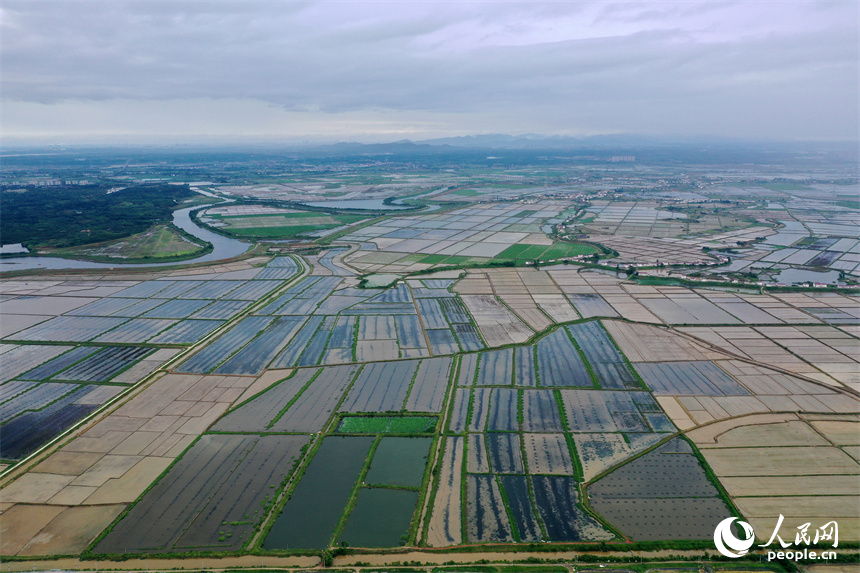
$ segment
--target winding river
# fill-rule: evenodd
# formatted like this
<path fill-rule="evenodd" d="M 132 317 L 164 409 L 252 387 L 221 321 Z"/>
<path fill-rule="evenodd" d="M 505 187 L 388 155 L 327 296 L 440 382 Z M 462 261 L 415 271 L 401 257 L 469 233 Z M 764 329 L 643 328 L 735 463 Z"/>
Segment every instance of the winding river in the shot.
<path fill-rule="evenodd" d="M 162 263 L 125 264 L 120 262 L 112 263 L 101 263 L 54 257 L 36 257 L 32 256 L 12 257 L 0 259 L 0 272 L 40 269 L 76 269 L 162 267 L 215 261 L 232 258 L 245 252 L 253 245 L 249 243 L 230 238 L 213 232 L 199 226 L 191 219 L 191 212 L 197 209 L 206 208 L 197 206 L 183 209 L 173 212 L 173 224 L 188 233 L 204 241 L 212 244 L 214 248 L 211 252 L 196 258 L 173 262 Z"/>
<path fill-rule="evenodd" d="M 253 244 L 215 233 L 196 224 L 191 218 L 191 212 L 208 206 L 196 206 L 175 211 L 173 215 L 173 224 L 187 233 L 213 245 L 213 251 L 196 258 L 166 263 L 139 263 L 133 264 L 117 262 L 103 263 L 56 257 L 23 256 L 17 257 L 8 257 L 0 259 L 0 272 L 41 269 L 112 269 L 172 266 L 217 261 L 235 257 L 247 251 Z M 401 210 L 409 206 L 384 205 L 381 199 L 368 201 L 334 201 L 306 204 L 317 206 L 339 208 L 345 207 L 384 210 Z M 431 196 L 443 192 L 447 188 L 442 188 L 412 198 Z M 425 212 L 438 209 L 437 205 L 431 205 L 423 210 Z M 218 197 L 199 189 L 194 189 L 199 193 L 213 197 Z"/>

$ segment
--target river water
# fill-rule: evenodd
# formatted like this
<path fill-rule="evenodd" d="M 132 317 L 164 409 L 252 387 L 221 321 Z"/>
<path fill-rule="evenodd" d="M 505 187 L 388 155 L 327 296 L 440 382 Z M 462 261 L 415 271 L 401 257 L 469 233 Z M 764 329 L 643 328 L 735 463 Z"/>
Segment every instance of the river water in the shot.
<path fill-rule="evenodd" d="M 213 245 L 213 251 L 199 257 L 175 262 L 161 263 L 126 264 L 118 262 L 114 263 L 101 263 L 53 257 L 11 257 L 0 259 L 0 272 L 39 269 L 76 269 L 160 267 L 194 263 L 209 262 L 232 258 L 241 254 L 248 250 L 253 245 L 249 243 L 226 237 L 203 228 L 194 223 L 190 216 L 192 211 L 206 207 L 190 207 L 173 212 L 173 223 L 182 230 L 196 237 Z"/>
<path fill-rule="evenodd" d="M 341 209 L 375 210 L 386 211 L 411 210 L 418 212 L 418 210 L 414 209 L 415 205 L 411 205 L 404 202 L 404 199 L 416 200 L 422 198 L 427 198 L 439 194 L 448 190 L 445 186 L 422 194 L 404 198 L 399 198 L 394 200 L 389 204 L 384 203 L 385 199 L 355 199 L 305 202 L 301 203 L 308 206 L 316 207 Z M 425 208 L 420 212 L 424 213 L 436 210 L 441 207 L 437 205 L 425 205 Z"/>
<path fill-rule="evenodd" d="M 175 262 L 131 264 L 118 262 L 102 263 L 55 257 L 37 257 L 29 256 L 0 258 L 0 273 L 9 271 L 43 269 L 91 269 L 159 267 L 196 263 L 209 262 L 232 258 L 246 252 L 252 244 L 218 234 L 201 227 L 194 223 L 190 215 L 193 210 L 205 208 L 197 206 L 174 211 L 173 222 L 177 227 L 194 236 L 213 245 L 213 251 L 199 257 Z M 359 200 L 333 201 L 306 203 L 307 205 L 334 208 L 347 208 L 385 210 L 393 211 L 407 209 L 411 206 L 403 204 L 384 205 L 381 198 L 377 200 Z M 447 188 L 441 188 L 415 197 L 427 197 L 443 192 Z M 213 197 L 218 197 L 195 187 L 196 192 Z M 430 205 L 423 212 L 439 209 L 437 205 Z"/>

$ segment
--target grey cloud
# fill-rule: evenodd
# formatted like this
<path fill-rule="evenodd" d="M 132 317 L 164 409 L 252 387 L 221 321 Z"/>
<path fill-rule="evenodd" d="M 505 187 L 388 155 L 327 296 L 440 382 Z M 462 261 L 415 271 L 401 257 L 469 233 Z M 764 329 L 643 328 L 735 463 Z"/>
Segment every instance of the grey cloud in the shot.
<path fill-rule="evenodd" d="M 858 27 L 852 5 L 791 3 L 771 21 L 756 23 L 762 10 L 780 11 L 777 5 L 727 3 L 549 3 L 545 4 L 301 3 L 41 3 L 4 3 L 2 23 L 4 99 L 50 104 L 70 100 L 178 100 L 198 98 L 245 98 L 263 101 L 287 110 L 317 110 L 327 113 L 382 110 L 452 113 L 489 112 L 548 118 L 555 116 L 595 129 L 672 128 L 705 129 L 736 124 L 741 117 L 773 132 L 781 117 L 792 123 L 799 117 L 817 120 L 821 126 L 857 122 L 858 76 Z"/>

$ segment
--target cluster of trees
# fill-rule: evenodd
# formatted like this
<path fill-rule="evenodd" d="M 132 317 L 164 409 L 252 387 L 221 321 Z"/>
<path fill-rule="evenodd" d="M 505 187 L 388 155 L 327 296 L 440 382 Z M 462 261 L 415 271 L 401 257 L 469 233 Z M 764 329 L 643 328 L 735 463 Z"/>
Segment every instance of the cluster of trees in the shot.
<path fill-rule="evenodd" d="M 22 191 L 0 191 L 0 216 L 3 222 L 0 238 L 3 244 L 21 243 L 31 250 L 50 247 L 59 248 L 114 240 L 145 231 L 155 224 L 170 221 L 174 210 L 182 200 L 195 195 L 187 185 L 171 185 L 161 184 L 133 186 L 110 193 L 105 186 L 33 188 Z"/>

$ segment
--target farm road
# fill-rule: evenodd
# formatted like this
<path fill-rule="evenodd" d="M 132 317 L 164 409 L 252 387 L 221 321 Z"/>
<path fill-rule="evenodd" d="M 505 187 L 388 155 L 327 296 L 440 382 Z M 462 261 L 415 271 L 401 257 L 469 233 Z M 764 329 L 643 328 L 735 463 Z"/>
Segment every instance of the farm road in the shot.
<path fill-rule="evenodd" d="M 285 570 L 315 568 L 320 565 L 320 558 L 313 556 L 256 556 L 248 555 L 239 557 L 171 559 L 131 559 L 122 561 L 92 560 L 84 561 L 72 558 L 32 561 L 17 561 L 0 563 L 0 573 L 61 570 L 86 572 L 109 571 L 116 573 L 129 573 L 141 571 L 202 571 L 221 572 L 230 569 L 276 569 Z M 335 557 L 334 568 L 348 567 L 351 571 L 390 565 L 396 562 L 417 561 L 427 565 L 428 570 L 433 566 L 445 564 L 466 564 L 484 560 L 497 564 L 508 564 L 534 557 L 539 559 L 568 561 L 565 565 L 570 569 L 579 557 L 593 553 L 570 551 L 548 552 L 493 552 L 457 553 L 413 551 L 402 553 L 358 555 Z M 672 550 L 653 551 L 606 552 L 607 558 L 620 557 L 641 557 L 647 559 L 664 558 L 675 561 L 679 558 L 697 559 L 704 553 L 717 556 L 716 550 Z M 838 548 L 838 553 L 850 553 L 857 550 L 850 548 Z M 356 567 L 351 564 L 357 562 L 364 562 L 368 566 Z M 691 563 L 679 561 L 679 565 Z M 593 567 L 596 563 L 588 563 Z"/>

